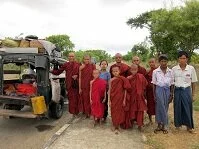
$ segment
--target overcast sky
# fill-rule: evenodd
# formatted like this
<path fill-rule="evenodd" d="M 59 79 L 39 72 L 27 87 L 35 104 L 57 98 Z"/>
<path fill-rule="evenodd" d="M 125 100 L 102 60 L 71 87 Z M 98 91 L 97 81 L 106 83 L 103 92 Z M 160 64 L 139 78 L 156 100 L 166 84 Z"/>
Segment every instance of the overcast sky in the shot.
<path fill-rule="evenodd" d="M 25 35 L 33 34 L 38 36 L 41 38 L 54 34 L 66 34 L 70 36 L 72 41 L 75 45 L 75 50 L 84 49 L 101 49 L 106 50 L 112 55 L 119 51 L 124 54 L 131 49 L 134 44 L 144 41 L 145 38 L 148 34 L 147 30 L 135 30 L 126 25 L 126 21 L 131 17 L 134 17 L 143 12 L 171 5 L 171 0 L 0 0 L 0 12 L 1 16 L 0 27 L 0 39 L 7 36 L 14 37 L 22 33 Z M 180 5 L 182 0 L 173 0 L 174 5 Z"/>

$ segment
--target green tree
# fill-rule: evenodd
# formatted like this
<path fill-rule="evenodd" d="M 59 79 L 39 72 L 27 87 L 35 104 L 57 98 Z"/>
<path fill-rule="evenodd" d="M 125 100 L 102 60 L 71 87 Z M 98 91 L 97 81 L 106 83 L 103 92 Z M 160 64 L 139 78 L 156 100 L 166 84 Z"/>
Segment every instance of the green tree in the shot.
<path fill-rule="evenodd" d="M 169 9 L 160 9 L 148 12 L 143 13 L 136 17 L 128 20 L 127 23 L 129 25 L 133 28 L 146 28 L 150 31 L 150 35 L 149 38 L 152 44 L 155 48 L 157 54 L 164 53 L 169 55 L 170 59 L 175 59 L 176 57 L 177 52 L 179 49 L 188 51 L 191 57 L 194 51 L 194 50 L 199 48 L 199 1 L 195 0 L 189 0 L 191 1 L 186 1 L 184 6 L 171 8 Z"/>
<path fill-rule="evenodd" d="M 191 62 L 195 64 L 199 64 L 199 54 L 194 52 L 191 58 Z"/>
<path fill-rule="evenodd" d="M 85 54 L 87 53 L 88 54 L 92 57 L 96 59 L 97 63 L 98 62 L 102 60 L 112 61 L 111 60 L 111 55 L 110 55 L 104 50 L 80 50 L 75 52 L 76 56 L 76 58 L 78 61 L 82 61 L 82 59 L 84 55 Z"/>
<path fill-rule="evenodd" d="M 153 57 L 153 51 L 152 51 L 153 49 L 149 48 L 151 47 L 148 47 L 146 43 L 143 42 L 135 45 L 134 45 L 132 49 L 131 50 L 130 52 L 129 50 L 127 54 L 123 56 L 123 59 L 127 61 L 131 61 L 133 56 L 139 56 L 143 62 L 146 62 L 147 61 L 149 57 Z"/>
<path fill-rule="evenodd" d="M 64 55 L 65 54 L 67 55 L 74 47 L 74 45 L 70 39 L 71 38 L 67 35 L 63 35 L 65 34 L 61 35 L 52 35 L 48 37 L 46 37 L 46 41 L 47 40 L 53 43 L 61 49 L 61 51 L 64 51 Z"/>

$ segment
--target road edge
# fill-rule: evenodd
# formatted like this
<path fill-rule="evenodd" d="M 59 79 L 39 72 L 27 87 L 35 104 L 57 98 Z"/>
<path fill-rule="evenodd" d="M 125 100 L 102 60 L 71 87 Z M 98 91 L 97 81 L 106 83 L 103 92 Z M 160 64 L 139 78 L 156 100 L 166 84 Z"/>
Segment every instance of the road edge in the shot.
<path fill-rule="evenodd" d="M 61 135 L 67 130 L 74 120 L 74 117 L 73 117 L 65 124 L 56 132 L 55 133 L 44 145 L 42 148 L 43 149 L 48 149 Z"/>

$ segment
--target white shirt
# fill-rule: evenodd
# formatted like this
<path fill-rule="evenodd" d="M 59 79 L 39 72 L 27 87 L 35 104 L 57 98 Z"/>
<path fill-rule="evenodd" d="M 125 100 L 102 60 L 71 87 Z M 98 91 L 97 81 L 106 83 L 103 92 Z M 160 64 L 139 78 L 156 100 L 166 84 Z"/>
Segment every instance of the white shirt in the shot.
<path fill-rule="evenodd" d="M 183 87 L 185 88 L 191 86 L 191 83 L 196 82 L 198 81 L 196 72 L 194 67 L 189 65 L 186 65 L 185 71 L 184 69 L 183 71 L 179 65 L 176 65 L 178 66 L 174 66 L 172 69 L 174 74 L 174 83 L 176 87 Z"/>
<path fill-rule="evenodd" d="M 152 80 L 152 82 L 151 83 L 161 87 L 166 87 L 164 86 L 168 87 L 174 84 L 174 76 L 172 70 L 168 68 L 167 69 L 165 75 L 163 72 L 160 68 L 159 66 L 158 68 L 153 71 Z"/>

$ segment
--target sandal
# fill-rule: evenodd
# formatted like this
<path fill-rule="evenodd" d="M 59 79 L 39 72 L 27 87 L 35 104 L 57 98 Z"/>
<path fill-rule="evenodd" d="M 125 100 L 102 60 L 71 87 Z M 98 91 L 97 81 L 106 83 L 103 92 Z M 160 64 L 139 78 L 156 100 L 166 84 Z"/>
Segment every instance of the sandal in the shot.
<path fill-rule="evenodd" d="M 192 134 L 198 134 L 192 129 L 188 129 L 187 131 Z"/>
<path fill-rule="evenodd" d="M 155 135 L 156 134 L 160 131 L 162 131 L 162 128 L 158 127 L 154 130 Z"/>
<path fill-rule="evenodd" d="M 117 128 L 115 131 L 116 136 L 117 135 L 119 134 L 119 130 Z"/>
<path fill-rule="evenodd" d="M 168 134 L 168 130 L 166 129 L 162 129 L 163 134 Z"/>

